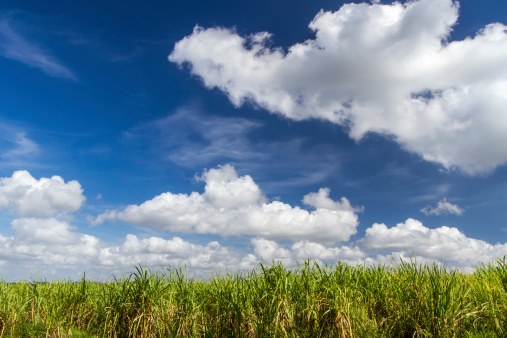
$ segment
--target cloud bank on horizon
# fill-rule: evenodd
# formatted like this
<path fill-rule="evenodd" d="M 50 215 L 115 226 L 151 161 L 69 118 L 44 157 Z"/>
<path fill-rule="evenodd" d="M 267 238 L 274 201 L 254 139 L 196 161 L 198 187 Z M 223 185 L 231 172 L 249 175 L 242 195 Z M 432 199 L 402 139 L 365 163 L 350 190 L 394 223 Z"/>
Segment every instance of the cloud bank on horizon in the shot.
<path fill-rule="evenodd" d="M 203 193 L 179 194 L 165 193 L 138 205 L 131 205 L 121 210 L 109 211 L 96 217 L 95 224 L 108 220 L 116 220 L 171 231 L 218 234 L 223 237 L 246 236 L 250 238 L 250 252 L 244 254 L 213 240 L 205 245 L 193 243 L 177 237 L 166 239 L 154 236 L 140 239 L 134 234 L 127 234 L 121 244 L 108 243 L 94 236 L 77 231 L 68 218 L 82 206 L 84 198 L 80 184 L 76 181 L 65 182 L 61 177 L 35 179 L 26 171 L 14 172 L 13 177 L 0 178 L 0 210 L 6 210 L 18 217 L 11 222 L 12 236 L 0 235 L 0 270 L 18 274 L 36 269 L 49 278 L 78 278 L 84 270 L 89 277 L 110 278 L 111 273 L 121 274 L 132 267 L 132 261 L 154 268 L 188 265 L 191 272 L 202 277 L 212 272 L 252 269 L 260 262 L 282 261 L 289 268 L 308 259 L 324 262 L 344 261 L 349 263 L 392 264 L 393 260 L 410 258 L 417 252 L 419 261 L 446 262 L 449 267 L 470 270 L 478 263 L 492 261 L 506 253 L 507 244 L 493 244 L 467 237 L 456 228 L 444 227 L 429 229 L 417 220 L 411 219 L 390 228 L 383 224 L 373 224 L 361 239 L 351 240 L 351 235 L 356 233 L 359 209 L 351 206 L 345 197 L 336 202 L 329 198 L 327 188 L 305 195 L 302 202 L 316 210 L 308 211 L 276 201 L 269 202 L 249 175 L 239 176 L 232 165 L 225 165 L 214 169 L 205 170 L 200 177 L 206 184 Z"/>
<path fill-rule="evenodd" d="M 449 41 L 450 34 L 459 17 L 459 4 L 451 0 L 419 0 L 404 3 L 380 4 L 346 4 L 335 12 L 319 11 L 309 26 L 315 33 L 315 38 L 290 46 L 286 52 L 279 48 L 270 47 L 270 33 L 262 32 L 242 37 L 232 29 L 220 27 L 206 28 L 196 26 L 192 34 L 177 42 L 168 59 L 179 65 L 188 65 L 191 73 L 201 78 L 206 87 L 221 89 L 236 107 L 248 101 L 274 113 L 296 120 L 315 118 L 327 120 L 344 127 L 352 139 L 359 141 L 369 133 L 378 133 L 394 139 L 402 148 L 419 155 L 425 160 L 440 164 L 447 170 L 458 169 L 470 175 L 484 174 L 507 162 L 507 121 L 504 117 L 507 104 L 507 27 L 500 23 L 489 23 L 474 36 L 460 41 Z"/>

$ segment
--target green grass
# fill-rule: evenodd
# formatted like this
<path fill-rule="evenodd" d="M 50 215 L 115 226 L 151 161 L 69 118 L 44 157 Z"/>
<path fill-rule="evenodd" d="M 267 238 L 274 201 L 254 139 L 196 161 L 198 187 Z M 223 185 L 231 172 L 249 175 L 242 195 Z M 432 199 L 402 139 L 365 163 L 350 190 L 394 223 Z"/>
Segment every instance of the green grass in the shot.
<path fill-rule="evenodd" d="M 450 270 L 437 265 L 418 265 L 414 262 L 401 262 L 395 268 L 382 267 L 348 266 L 340 263 L 322 267 L 315 263 L 307 262 L 294 270 L 285 269 L 281 264 L 263 265 L 251 272 L 216 276 L 205 282 L 187 277 L 183 269 L 172 269 L 154 273 L 139 267 L 130 275 L 100 284 L 83 278 L 80 282 L 64 281 L 44 283 L 27 282 L 14 284 L 0 283 L 0 337 L 266 337 L 507 337 L 507 263 L 505 257 L 494 264 L 480 265 L 472 275 Z"/>

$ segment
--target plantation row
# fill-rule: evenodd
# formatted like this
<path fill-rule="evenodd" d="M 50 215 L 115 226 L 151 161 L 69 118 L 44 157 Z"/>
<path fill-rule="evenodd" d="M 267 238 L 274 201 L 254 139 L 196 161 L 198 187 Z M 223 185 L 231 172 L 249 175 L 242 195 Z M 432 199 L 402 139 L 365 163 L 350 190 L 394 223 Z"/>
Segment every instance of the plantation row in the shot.
<path fill-rule="evenodd" d="M 0 284 L 0 337 L 195 337 L 453 337 L 495 337 L 507 336 L 507 263 L 505 257 L 495 264 L 483 265 L 472 274 L 449 271 L 440 266 L 402 262 L 396 268 L 337 265 L 320 267 L 315 263 L 307 262 L 295 270 L 284 269 L 281 264 L 263 265 L 247 274 L 225 275 L 203 281 L 187 278 L 183 269 L 152 273 L 137 266 L 134 274 L 110 282 L 98 283 L 83 279 L 78 283 L 68 282 Z"/>

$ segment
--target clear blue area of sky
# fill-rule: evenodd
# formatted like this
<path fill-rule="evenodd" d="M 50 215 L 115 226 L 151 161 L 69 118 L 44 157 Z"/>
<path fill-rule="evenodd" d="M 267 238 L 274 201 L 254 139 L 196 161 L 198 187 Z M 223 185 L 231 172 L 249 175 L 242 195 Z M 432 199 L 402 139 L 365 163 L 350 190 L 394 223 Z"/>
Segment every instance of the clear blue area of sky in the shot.
<path fill-rule="evenodd" d="M 494 243 L 507 243 L 507 168 L 504 164 L 490 174 L 471 176 L 458 171 L 444 171 L 441 166 L 422 160 L 420 156 L 406 151 L 388 137 L 372 134 L 356 144 L 339 126 L 321 120 L 293 121 L 272 114 L 251 104 L 235 108 L 221 91 L 205 89 L 201 80 L 167 60 L 175 43 L 191 33 L 195 25 L 206 27 L 233 27 L 241 36 L 263 31 L 273 33 L 273 46 L 285 48 L 315 36 L 307 26 L 320 9 L 337 11 L 345 2 L 316 0 L 238 1 L 47 1 L 3 0 L 0 5 L 0 18 L 8 18 L 12 28 L 27 41 L 35 45 L 65 69 L 61 76 L 52 76 L 38 68 L 16 60 L 0 56 L 0 123 L 4 136 L 0 136 L 0 154 L 5 154 L 19 146 L 9 135 L 9 131 L 21 132 L 39 148 L 28 156 L 20 156 L 13 161 L 3 157 L 0 163 L 0 177 L 10 177 L 15 170 L 27 170 L 36 178 L 60 175 L 66 180 L 79 180 L 87 199 L 86 204 L 72 222 L 82 231 L 108 241 L 121 241 L 126 233 L 156 234 L 167 237 L 175 235 L 119 223 L 107 223 L 90 228 L 86 216 L 95 216 L 106 210 L 143 202 L 164 192 L 183 193 L 203 190 L 203 183 L 193 180 L 195 173 L 227 163 L 233 164 L 240 175 L 250 174 L 268 197 L 299 206 L 304 195 L 329 186 L 334 201 L 345 195 L 353 205 L 363 206 L 358 234 L 352 239 L 362 237 L 366 228 L 377 222 L 392 226 L 411 217 L 421 220 L 427 227 L 434 228 L 445 225 L 458 228 L 468 236 Z M 507 23 L 507 2 L 503 0 L 461 0 L 460 17 L 450 39 L 460 40 L 473 35 L 490 22 Z M 244 156 L 208 152 L 206 147 L 213 141 L 202 130 L 217 124 L 226 129 L 219 136 L 226 142 L 237 142 Z M 427 205 L 434 205 L 444 198 L 466 209 L 463 215 L 427 216 L 419 211 Z M 5 215 L 0 218 L 0 233 L 10 233 L 11 216 Z M 219 237 L 187 235 L 183 237 L 203 244 Z M 246 238 L 230 238 L 220 241 L 226 245 L 240 245 Z M 178 113 L 193 119 L 176 118 Z"/>

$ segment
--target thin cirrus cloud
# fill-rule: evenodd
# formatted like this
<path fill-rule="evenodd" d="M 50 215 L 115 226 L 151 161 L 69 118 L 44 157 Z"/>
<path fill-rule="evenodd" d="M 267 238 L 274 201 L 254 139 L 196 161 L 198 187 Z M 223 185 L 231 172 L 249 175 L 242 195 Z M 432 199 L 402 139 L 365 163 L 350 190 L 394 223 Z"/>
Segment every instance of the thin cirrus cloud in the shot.
<path fill-rule="evenodd" d="M 0 163 L 5 166 L 15 166 L 19 167 L 21 166 L 26 167 L 34 164 L 34 160 L 41 154 L 41 149 L 38 143 L 37 143 L 29 137 L 25 131 L 21 130 L 10 124 L 0 123 L 0 145 L 6 151 L 0 152 Z"/>
<path fill-rule="evenodd" d="M 5 159 L 9 161 L 15 161 L 19 159 L 24 158 L 38 154 L 40 150 L 40 148 L 38 144 L 32 140 L 28 138 L 24 132 L 20 132 L 15 134 L 15 138 L 13 142 L 15 146 L 14 148 L 8 151 L 1 154 L 2 159 Z"/>
<path fill-rule="evenodd" d="M 177 165 L 198 170 L 217 163 L 232 163 L 239 169 L 244 169 L 250 172 L 256 172 L 258 176 L 267 177 L 274 173 L 284 172 L 284 175 L 275 181 L 271 180 L 264 186 L 264 190 L 278 193 L 286 187 L 316 184 L 328 177 L 337 167 L 338 156 L 330 144 L 307 145 L 308 138 L 302 137 L 272 141 L 258 140 L 251 134 L 262 133 L 267 126 L 260 122 L 238 117 L 224 117 L 201 113 L 199 109 L 192 106 L 179 107 L 173 114 L 163 118 L 143 123 L 129 129 L 123 133 L 123 142 L 136 151 L 140 151 L 139 161 L 159 162 L 168 160 Z M 146 156 L 151 153 L 151 157 Z"/>
<path fill-rule="evenodd" d="M 448 203 L 446 198 L 443 199 L 437 203 L 436 207 L 428 206 L 425 207 L 419 210 L 427 216 L 434 215 L 438 216 L 443 215 L 447 215 L 454 214 L 459 216 L 463 214 L 465 211 L 464 209 L 455 204 L 449 202 Z"/>
<path fill-rule="evenodd" d="M 105 221 L 117 220 L 174 232 L 205 234 L 215 234 L 223 236 L 246 235 L 263 237 L 272 240 L 288 239 L 297 240 L 309 240 L 328 244 L 347 240 L 357 232 L 358 220 L 357 212 L 362 209 L 352 206 L 344 196 L 339 202 L 329 198 L 329 189 L 323 188 L 317 192 L 307 194 L 303 200 L 304 204 L 315 210 L 309 211 L 277 201 L 268 202 L 259 187 L 249 175 L 239 177 L 233 166 L 225 165 L 205 171 L 200 178 L 206 183 L 203 193 L 193 192 L 189 195 L 167 192 L 139 205 L 130 205 L 121 210 L 110 210 L 98 216 L 92 223 L 99 224 Z"/>
<path fill-rule="evenodd" d="M 0 56 L 12 60 L 17 61 L 34 68 L 38 69 L 43 72 L 52 77 L 62 78 L 76 81 L 75 75 L 57 59 L 48 52 L 35 43 L 31 41 L 17 32 L 8 16 L 0 17 Z"/>
<path fill-rule="evenodd" d="M 182 107 L 173 114 L 166 117 L 136 126 L 124 132 L 122 140 L 132 146 L 148 143 L 151 150 L 156 152 L 156 158 L 166 158 L 179 165 L 192 168 L 197 166 L 201 168 L 211 162 L 222 161 L 257 161 L 262 160 L 263 154 L 255 149 L 255 145 L 249 141 L 248 134 L 261 126 L 261 123 L 241 118 L 227 118 L 202 114 L 192 107 Z M 143 156 L 145 152 L 143 148 Z"/>
<path fill-rule="evenodd" d="M 235 106 L 251 101 L 271 112 L 296 120 L 320 118 L 346 127 L 351 138 L 358 141 L 371 132 L 390 136 L 405 149 L 418 154 L 424 159 L 441 165 L 448 170 L 457 169 L 471 175 L 488 173 L 507 162 L 507 120 L 503 118 L 507 104 L 507 32 L 507 27 L 500 23 L 493 23 L 486 26 L 474 36 L 461 41 L 448 41 L 452 27 L 458 20 L 458 3 L 451 0 L 419 0 L 387 5 L 377 3 L 347 4 L 335 12 L 319 12 L 308 27 L 315 32 L 315 38 L 291 46 L 287 52 L 269 46 L 270 33 L 264 32 L 241 38 L 233 29 L 196 27 L 192 34 L 177 42 L 168 59 L 179 65 L 188 65 L 192 74 L 199 76 L 206 87 L 221 89 Z"/>

